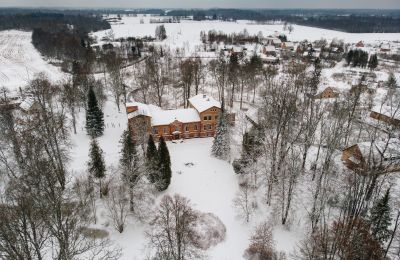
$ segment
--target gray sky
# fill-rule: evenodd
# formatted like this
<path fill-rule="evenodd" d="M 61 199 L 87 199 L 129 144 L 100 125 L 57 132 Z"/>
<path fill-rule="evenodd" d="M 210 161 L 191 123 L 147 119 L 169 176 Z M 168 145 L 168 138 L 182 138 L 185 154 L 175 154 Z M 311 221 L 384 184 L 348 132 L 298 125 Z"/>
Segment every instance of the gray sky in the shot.
<path fill-rule="evenodd" d="M 107 7 L 116 8 L 209 8 L 213 7 L 230 8 L 357 8 L 362 9 L 366 8 L 387 9 L 400 9 L 400 0 L 0 0 L 0 7 L 75 7 L 80 8 L 84 7 L 97 8 L 103 8 Z"/>

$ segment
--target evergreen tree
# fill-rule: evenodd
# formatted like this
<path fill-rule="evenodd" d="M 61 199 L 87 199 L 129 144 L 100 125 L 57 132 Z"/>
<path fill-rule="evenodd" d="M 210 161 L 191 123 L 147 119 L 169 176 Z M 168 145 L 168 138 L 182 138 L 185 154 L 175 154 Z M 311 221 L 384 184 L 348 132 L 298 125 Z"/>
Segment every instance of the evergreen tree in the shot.
<path fill-rule="evenodd" d="M 321 64 L 319 59 L 316 59 L 314 62 L 314 69 L 311 76 L 309 83 L 311 94 L 314 95 L 316 94 L 320 83 L 321 73 L 322 69 Z"/>
<path fill-rule="evenodd" d="M 367 66 L 368 62 L 368 56 L 369 56 L 367 52 L 363 51 L 361 51 L 360 60 L 360 66 L 364 68 Z"/>
<path fill-rule="evenodd" d="M 146 161 L 146 168 L 148 176 L 149 181 L 154 184 L 156 180 L 158 173 L 158 164 L 159 166 L 158 152 L 152 135 L 149 135 L 148 144 L 147 142 Z"/>
<path fill-rule="evenodd" d="M 97 137 L 102 135 L 104 131 L 104 124 L 103 113 L 100 108 L 99 108 L 97 99 L 94 91 L 92 87 L 90 87 L 88 92 L 87 99 L 86 121 L 86 129 L 88 134 L 93 138 Z"/>
<path fill-rule="evenodd" d="M 105 176 L 106 172 L 106 168 L 103 156 L 103 152 L 101 148 L 99 146 L 96 140 L 97 139 L 92 138 L 91 145 L 89 155 L 88 170 L 90 179 L 95 178 L 99 180 L 100 194 L 100 199 L 102 196 L 102 180 Z"/>
<path fill-rule="evenodd" d="M 371 56 L 369 60 L 369 64 L 368 65 L 371 70 L 375 69 L 378 65 L 378 59 L 376 54 L 375 54 L 371 55 Z"/>
<path fill-rule="evenodd" d="M 221 112 L 218 119 L 218 125 L 217 123 L 216 133 L 212 147 L 212 155 L 217 158 L 224 160 L 229 160 L 230 156 L 230 138 L 229 131 L 227 123 L 227 119 L 225 114 L 224 109 L 221 109 Z"/>
<path fill-rule="evenodd" d="M 140 159 L 135 142 L 134 141 L 129 130 L 123 132 L 121 140 L 122 148 L 121 153 L 121 157 L 120 162 L 122 170 L 122 176 L 128 185 L 129 189 L 130 205 L 130 210 L 132 211 L 134 210 L 133 193 L 134 187 L 139 177 L 141 170 L 141 166 Z"/>
<path fill-rule="evenodd" d="M 390 73 L 387 83 L 388 88 L 391 89 L 395 89 L 397 87 L 397 83 L 396 78 L 395 78 L 393 73 Z"/>
<path fill-rule="evenodd" d="M 353 50 L 351 50 L 347 53 L 346 60 L 346 61 L 349 66 L 351 62 L 352 62 L 354 54 Z"/>
<path fill-rule="evenodd" d="M 391 224 L 391 211 L 389 203 L 389 188 L 383 197 L 377 201 L 370 211 L 370 216 L 369 218 L 371 233 L 374 238 L 382 244 L 390 238 L 391 232 L 389 228 Z"/>
<path fill-rule="evenodd" d="M 171 164 L 169 151 L 165 141 L 162 135 L 159 141 L 158 153 L 159 163 L 159 174 L 157 182 L 157 187 L 159 191 L 163 191 L 167 189 L 171 181 L 172 172 L 171 171 Z"/>

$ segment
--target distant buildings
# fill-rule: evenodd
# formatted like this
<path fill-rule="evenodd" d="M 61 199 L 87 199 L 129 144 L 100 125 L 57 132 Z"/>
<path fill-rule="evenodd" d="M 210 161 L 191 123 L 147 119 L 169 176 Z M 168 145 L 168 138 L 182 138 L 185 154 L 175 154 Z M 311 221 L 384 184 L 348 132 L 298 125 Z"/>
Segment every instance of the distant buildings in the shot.
<path fill-rule="evenodd" d="M 322 99 L 335 98 L 339 97 L 340 93 L 340 91 L 336 88 L 332 87 L 328 87 L 322 91 L 322 92 L 318 94 L 313 98 L 318 99 Z"/>

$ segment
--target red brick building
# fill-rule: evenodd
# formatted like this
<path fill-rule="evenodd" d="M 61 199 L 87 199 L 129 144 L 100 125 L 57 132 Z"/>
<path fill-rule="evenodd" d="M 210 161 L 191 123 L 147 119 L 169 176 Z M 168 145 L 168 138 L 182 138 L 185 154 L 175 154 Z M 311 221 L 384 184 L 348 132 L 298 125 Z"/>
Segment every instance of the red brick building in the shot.
<path fill-rule="evenodd" d="M 167 140 L 171 140 L 201 137 L 210 137 L 215 135 L 216 126 L 221 107 L 220 103 L 210 96 L 204 94 L 200 94 L 189 99 L 189 108 L 185 109 L 164 110 L 157 106 L 134 102 L 126 104 L 126 109 L 128 116 L 128 122 L 130 130 L 135 139 L 142 138 L 151 133 L 156 141 L 162 136 Z M 235 117 L 230 114 L 230 118 Z"/>

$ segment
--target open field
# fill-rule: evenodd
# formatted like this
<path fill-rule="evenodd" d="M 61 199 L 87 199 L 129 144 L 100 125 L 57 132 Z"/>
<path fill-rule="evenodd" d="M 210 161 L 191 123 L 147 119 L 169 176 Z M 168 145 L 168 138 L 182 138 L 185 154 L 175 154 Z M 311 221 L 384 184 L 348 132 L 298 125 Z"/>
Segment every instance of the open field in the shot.
<path fill-rule="evenodd" d="M 31 32 L 27 32 L 15 30 L 11 30 L 7 31 L 0 31 L 0 87 L 5 87 L 13 90 L 25 86 L 28 82 L 34 78 L 35 74 L 40 73 L 46 74 L 50 79 L 55 81 L 61 78 L 62 74 L 60 69 L 48 63 L 34 47 L 31 42 Z"/>

